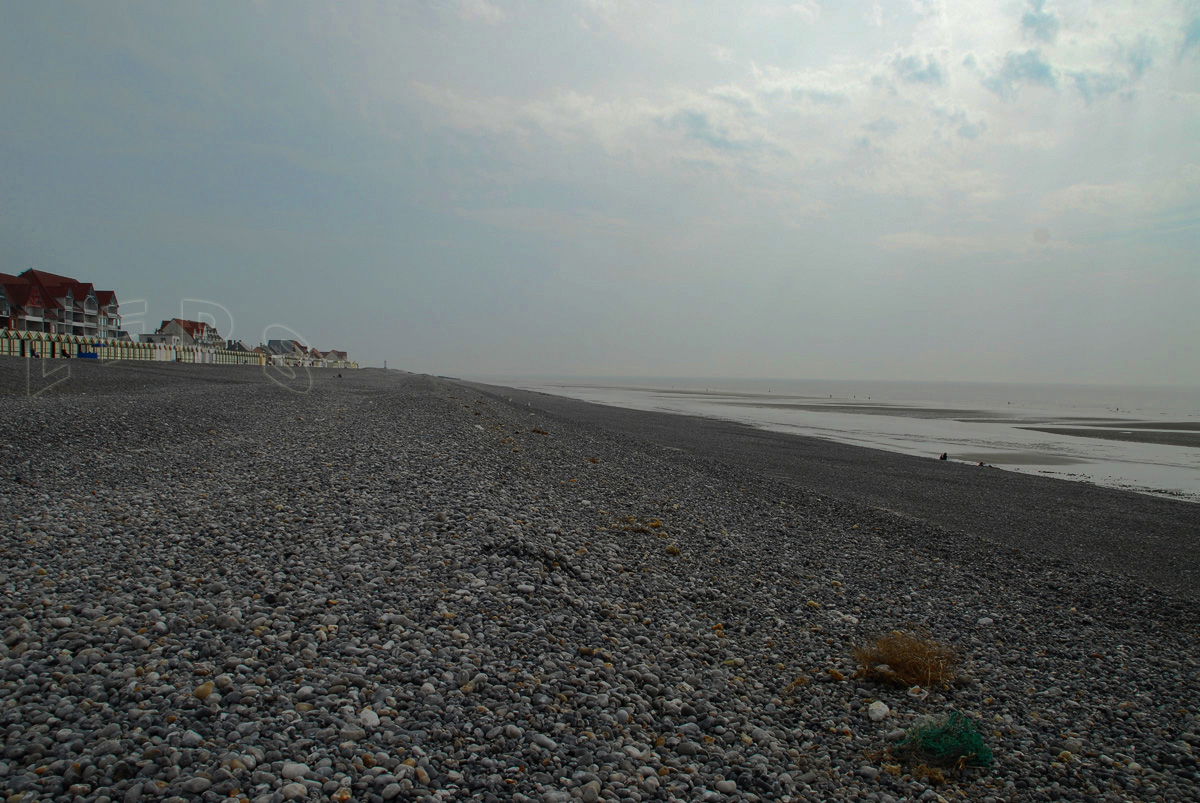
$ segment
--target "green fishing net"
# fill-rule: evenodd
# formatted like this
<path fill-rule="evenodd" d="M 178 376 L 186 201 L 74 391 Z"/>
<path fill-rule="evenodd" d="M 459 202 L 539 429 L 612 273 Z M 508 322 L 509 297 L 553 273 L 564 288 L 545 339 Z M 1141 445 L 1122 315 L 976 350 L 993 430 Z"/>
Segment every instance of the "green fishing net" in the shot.
<path fill-rule="evenodd" d="M 982 737 L 971 719 L 957 711 L 953 711 L 947 716 L 925 721 L 911 728 L 898 746 L 898 752 L 907 753 L 921 759 L 930 765 L 947 767 L 963 765 L 967 766 L 988 767 L 993 763 L 993 752 L 985 745 Z"/>

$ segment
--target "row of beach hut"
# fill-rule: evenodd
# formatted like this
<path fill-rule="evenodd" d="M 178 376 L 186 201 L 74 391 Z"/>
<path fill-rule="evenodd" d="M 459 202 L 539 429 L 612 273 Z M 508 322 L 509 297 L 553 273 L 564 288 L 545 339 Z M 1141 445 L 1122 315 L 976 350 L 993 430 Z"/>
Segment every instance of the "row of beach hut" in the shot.
<path fill-rule="evenodd" d="M 216 364 L 265 365 L 268 357 L 260 352 L 234 351 L 207 346 L 158 343 L 143 343 L 64 334 L 0 329 L 0 356 L 53 359 L 69 358 L 111 360 L 136 360 Z"/>

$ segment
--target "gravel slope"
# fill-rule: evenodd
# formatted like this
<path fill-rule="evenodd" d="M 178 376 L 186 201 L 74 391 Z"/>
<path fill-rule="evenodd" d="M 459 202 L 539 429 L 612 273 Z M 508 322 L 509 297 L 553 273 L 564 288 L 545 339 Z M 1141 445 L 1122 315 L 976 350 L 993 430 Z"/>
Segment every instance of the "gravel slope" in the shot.
<path fill-rule="evenodd" d="M 1197 789 L 1197 604 L 1132 579 L 1060 561 L 1037 561 L 976 536 L 771 477 L 741 462 L 674 449 L 588 421 L 539 411 L 448 380 L 373 371 L 314 373 L 308 393 L 293 393 L 247 368 L 73 364 L 71 380 L 34 399 L 23 396 L 23 364 L 0 361 L 3 469 L 0 473 L 0 626 L 0 786 L 11 799 L 214 800 L 228 799 L 760 800 L 1187 800 Z M 922 698 L 853 678 L 852 647 L 897 627 L 921 627 L 965 655 L 965 681 Z M 916 719 L 953 708 L 978 721 L 997 762 L 934 787 L 882 753 Z M 881 721 L 867 715 L 877 699 L 891 709 Z"/>
<path fill-rule="evenodd" d="M 557 419 L 628 435 L 641 441 L 686 451 L 698 457 L 736 465 L 779 480 L 802 490 L 887 510 L 960 533 L 979 536 L 996 545 L 1026 551 L 1032 560 L 1051 559 L 1133 576 L 1158 589 L 1195 599 L 1200 595 L 1200 504 L 1120 491 L 1091 484 L 911 456 L 753 428 L 727 421 L 623 409 L 527 391 L 473 384 L 496 399 L 530 406 Z"/>

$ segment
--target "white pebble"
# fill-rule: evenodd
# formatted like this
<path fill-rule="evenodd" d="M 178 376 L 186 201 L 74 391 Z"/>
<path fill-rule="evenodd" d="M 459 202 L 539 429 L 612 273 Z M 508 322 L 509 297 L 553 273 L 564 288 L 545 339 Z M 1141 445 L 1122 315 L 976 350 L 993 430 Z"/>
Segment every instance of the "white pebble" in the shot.
<path fill-rule="evenodd" d="M 881 721 L 889 715 L 890 711 L 889 707 L 881 701 L 875 701 L 868 706 L 868 715 L 871 720 L 875 722 Z"/>
<path fill-rule="evenodd" d="M 291 780 L 302 778 L 309 773 L 310 769 L 306 764 L 295 762 L 284 762 L 281 772 L 282 777 Z"/>
<path fill-rule="evenodd" d="M 306 797 L 308 792 L 307 788 L 303 783 L 293 782 L 283 786 L 279 791 L 285 799 L 298 799 Z"/>

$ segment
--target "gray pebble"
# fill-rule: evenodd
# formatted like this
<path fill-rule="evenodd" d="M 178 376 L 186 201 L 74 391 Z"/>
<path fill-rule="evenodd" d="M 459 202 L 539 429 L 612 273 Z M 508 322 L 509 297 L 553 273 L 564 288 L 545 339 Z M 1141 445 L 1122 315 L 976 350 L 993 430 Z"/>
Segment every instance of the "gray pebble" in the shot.
<path fill-rule="evenodd" d="M 900 741 L 921 718 L 958 710 L 972 717 L 997 755 L 995 765 L 955 777 L 955 794 L 981 800 L 1188 799 L 1200 736 L 1176 714 L 1192 705 L 1195 603 L 1122 578 L 1024 559 L 964 531 L 945 531 L 774 473 L 774 453 L 763 452 L 763 473 L 735 468 L 712 454 L 666 449 L 671 419 L 594 410 L 588 420 L 658 421 L 654 437 L 628 437 L 606 426 L 559 417 L 450 380 L 366 371 L 315 383 L 304 396 L 224 366 L 73 365 L 101 393 L 0 397 L 0 416 L 23 424 L 5 435 L 5 461 L 34 485 L 3 478 L 0 572 L 11 605 L 0 620 L 0 777 L 8 794 L 31 800 L 219 800 L 234 791 L 261 803 L 290 799 L 670 800 L 936 800 L 938 791 L 861 763 Z M 964 658 L 961 683 L 891 689 L 854 675 L 854 647 L 913 622 L 955 646 Z M 1047 537 L 1077 538 L 1066 510 L 1047 519 Z M 904 701 L 877 726 L 870 725 L 870 700 Z M 729 431 L 713 449 L 743 437 Z"/>

